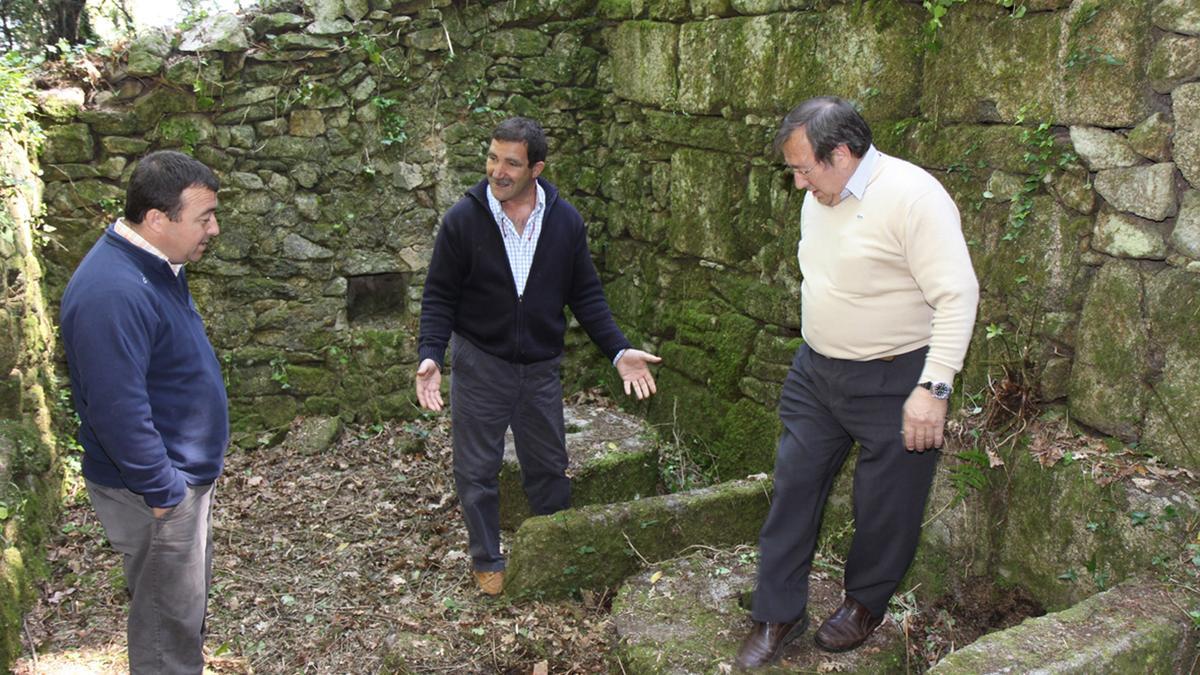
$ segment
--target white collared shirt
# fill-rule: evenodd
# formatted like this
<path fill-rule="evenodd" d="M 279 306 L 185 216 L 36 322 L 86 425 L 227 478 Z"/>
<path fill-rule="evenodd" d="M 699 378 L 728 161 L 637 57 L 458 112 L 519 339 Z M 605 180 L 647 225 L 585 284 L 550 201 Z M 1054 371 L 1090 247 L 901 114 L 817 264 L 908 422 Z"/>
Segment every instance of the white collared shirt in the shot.
<path fill-rule="evenodd" d="M 524 232 L 519 235 L 514 224 L 504 211 L 501 203 L 494 195 L 489 184 L 486 189 L 488 204 L 501 233 L 514 282 L 517 296 L 523 295 L 542 228 L 542 223 L 545 210 L 545 193 L 540 184 L 535 183 L 537 196 L 536 205 L 525 223 Z"/>
<path fill-rule="evenodd" d="M 862 158 L 859 164 L 847 183 L 840 196 L 843 200 L 852 195 L 861 201 L 866 188 L 875 166 L 881 154 L 879 150 L 872 144 Z"/>
<path fill-rule="evenodd" d="M 183 267 L 183 264 L 170 263 L 169 258 L 124 222 L 123 218 L 119 218 L 114 224 L 114 231 L 134 245 L 143 250 L 168 263 L 175 275 L 178 276 Z"/>

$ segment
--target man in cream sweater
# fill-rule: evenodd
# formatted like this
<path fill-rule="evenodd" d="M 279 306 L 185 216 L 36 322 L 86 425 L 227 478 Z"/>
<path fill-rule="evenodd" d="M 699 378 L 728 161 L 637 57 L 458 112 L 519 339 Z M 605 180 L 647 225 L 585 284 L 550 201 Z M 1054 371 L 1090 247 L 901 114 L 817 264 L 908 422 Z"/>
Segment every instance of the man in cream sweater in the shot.
<path fill-rule="evenodd" d="M 802 103 L 785 117 L 774 142 L 792 172 L 796 188 L 807 190 L 802 209 L 798 257 L 802 275 L 801 299 L 803 344 L 796 354 L 783 387 L 779 409 L 784 429 L 777 448 L 772 506 L 760 534 L 760 560 L 752 613 L 754 627 L 738 652 L 738 666 L 757 667 L 776 660 L 784 646 L 807 629 L 808 578 L 823 508 L 833 479 L 856 441 L 860 446 L 854 479 L 855 533 L 844 571 L 845 600 L 814 635 L 820 648 L 837 652 L 858 648 L 880 624 L 890 598 L 914 557 L 926 499 L 938 458 L 954 375 L 960 370 L 972 332 L 979 289 L 962 233 L 958 210 L 944 188 L 924 169 L 876 150 L 868 125 L 848 102 L 834 97 L 818 97 Z"/>

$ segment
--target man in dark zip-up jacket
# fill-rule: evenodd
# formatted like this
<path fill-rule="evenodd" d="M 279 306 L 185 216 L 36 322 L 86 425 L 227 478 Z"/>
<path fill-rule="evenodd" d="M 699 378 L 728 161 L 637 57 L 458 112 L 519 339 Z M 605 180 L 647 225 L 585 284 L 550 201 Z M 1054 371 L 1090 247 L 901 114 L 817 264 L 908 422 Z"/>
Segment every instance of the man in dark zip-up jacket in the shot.
<path fill-rule="evenodd" d="M 132 174 L 126 197 L 125 217 L 108 228 L 85 257 L 70 280 L 61 303 L 61 329 L 84 454 L 82 469 L 89 496 L 113 548 L 123 554 L 126 585 L 131 597 L 127 631 L 129 666 L 132 673 L 200 674 L 204 669 L 203 636 L 212 560 L 211 512 L 214 483 L 220 474 L 229 437 L 227 400 L 220 366 L 191 297 L 182 264 L 198 261 L 219 229 L 216 218 L 218 180 L 209 168 L 180 152 L 160 151 L 143 157 Z"/>
<path fill-rule="evenodd" d="M 547 140 L 536 121 L 517 117 L 504 121 L 493 133 L 487 161 L 487 178 L 470 189 L 444 216 L 427 274 L 422 304 L 416 389 L 420 405 L 434 411 L 442 409 L 441 375 L 446 347 L 453 340 L 454 374 L 451 396 L 455 483 L 469 534 L 469 548 L 476 579 L 484 593 L 497 594 L 502 591 L 505 560 L 499 547 L 498 482 L 506 429 L 512 426 L 526 494 L 535 515 L 549 514 L 569 507 L 570 496 L 559 371 L 566 327 L 563 308 L 568 307 L 593 341 L 617 368 L 627 391 L 642 399 L 655 393 L 655 382 L 647 366 L 659 358 L 632 347 L 614 321 L 590 256 L 584 219 L 551 183 L 538 177 L 544 167 Z"/>

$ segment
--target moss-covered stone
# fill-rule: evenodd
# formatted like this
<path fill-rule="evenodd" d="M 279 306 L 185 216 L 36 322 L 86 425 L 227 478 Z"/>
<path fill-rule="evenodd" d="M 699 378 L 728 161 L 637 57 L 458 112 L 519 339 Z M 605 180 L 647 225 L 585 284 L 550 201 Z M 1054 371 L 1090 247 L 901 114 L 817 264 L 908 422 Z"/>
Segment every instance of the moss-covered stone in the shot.
<path fill-rule="evenodd" d="M 1102 210 L 1096 219 L 1095 232 L 1092 241 L 1092 247 L 1096 250 L 1116 257 L 1160 260 L 1165 259 L 1168 249 L 1161 229 L 1153 223 L 1106 208 Z"/>
<path fill-rule="evenodd" d="M 731 226 L 738 216 L 737 205 L 746 191 L 748 167 L 746 163 L 728 155 L 687 148 L 681 148 L 671 156 L 671 223 L 667 239 L 676 251 L 719 263 L 731 263 L 748 258 L 755 250 L 748 250 L 745 233 L 737 231 Z"/>
<path fill-rule="evenodd" d="M 1174 130 L 1172 122 L 1162 112 L 1154 112 L 1128 133 L 1128 140 L 1130 145 L 1136 152 L 1149 159 L 1160 162 L 1171 161 L 1170 140 Z"/>
<path fill-rule="evenodd" d="M 749 549 L 726 551 L 706 551 L 652 565 L 623 584 L 613 604 L 613 621 L 617 638 L 611 658 L 614 670 L 643 674 L 703 673 L 707 675 L 732 672 L 739 646 L 750 628 L 748 596 L 755 584 L 756 554 Z M 904 672 L 904 641 L 899 625 L 886 621 L 861 648 L 845 654 L 833 654 L 819 650 L 809 637 L 824 616 L 831 615 L 843 598 L 839 582 L 821 577 L 812 581 L 808 612 L 812 624 L 809 633 L 782 648 L 778 662 L 754 672 L 775 673 L 813 673 L 830 672 L 866 674 Z"/>
<path fill-rule="evenodd" d="M 753 542 L 766 515 L 771 487 L 767 481 L 736 481 L 717 487 L 617 504 L 589 506 L 526 520 L 512 539 L 505 593 L 515 596 L 563 597 L 581 589 L 610 589 L 641 568 L 642 561 L 653 562 L 675 557 L 686 547 L 700 544 L 719 547 Z"/>
<path fill-rule="evenodd" d="M 1191 0 L 1162 0 L 1155 5 L 1152 14 L 1153 26 L 1169 31 L 1191 35 L 1200 35 L 1200 11 Z"/>
<path fill-rule="evenodd" d="M 654 111 L 647 111 L 645 128 L 649 137 L 675 144 L 716 151 L 732 151 L 752 157 L 760 157 L 768 153 L 773 131 L 763 127 L 753 127 L 721 118 Z"/>
<path fill-rule="evenodd" d="M 1200 75 L 1200 38 L 1177 36 L 1166 36 L 1155 44 L 1147 70 L 1147 75 L 1154 90 L 1160 93 L 1169 93 L 1180 84 L 1197 79 Z"/>
<path fill-rule="evenodd" d="M 626 413 L 588 406 L 568 406 L 563 410 L 567 433 L 566 439 L 569 461 L 567 471 L 572 483 L 571 505 L 576 508 L 589 505 L 612 503 L 654 496 L 658 480 L 658 454 L 654 435 L 642 421 Z M 504 460 L 500 476 L 500 523 L 503 528 L 514 529 L 532 515 L 522 485 L 520 469 L 511 432 L 506 438 Z"/>
<path fill-rule="evenodd" d="M 1072 417 L 1103 432 L 1131 440 L 1138 437 L 1149 396 L 1146 386 L 1149 374 L 1148 352 L 1149 338 L 1142 314 L 1145 291 L 1141 274 L 1133 266 L 1113 263 L 1104 266 L 1093 281 L 1084 304 L 1079 326 L 1075 364 L 1070 387 L 1070 408 Z"/>
<path fill-rule="evenodd" d="M 1092 597 L 1068 609 L 1041 617 L 1028 619 L 1016 627 L 988 635 L 950 654 L 927 672 L 939 675 L 966 675 L 975 673 L 1005 671 L 1033 671 L 1051 673 L 1090 673 L 1117 674 L 1134 672 L 1157 673 L 1182 672 L 1191 656 L 1185 646 L 1189 629 L 1180 612 L 1165 612 L 1161 609 L 1179 603 L 1173 592 L 1156 583 L 1145 581 L 1132 581 Z"/>
<path fill-rule="evenodd" d="M 46 131 L 46 138 L 41 160 L 51 164 L 59 163 L 88 162 L 92 160 L 95 154 L 95 144 L 89 128 L 86 124 L 65 124 L 52 127 Z"/>
<path fill-rule="evenodd" d="M 925 62 L 923 112 L 943 121 L 1012 122 L 1028 113 L 1070 124 L 1088 124 L 1110 128 L 1134 125 L 1150 112 L 1142 92 L 1146 55 L 1146 2 L 1077 2 L 1069 12 L 1031 13 L 1022 18 L 1016 31 L 1007 11 L 993 5 L 970 3 L 947 14 L 941 34 L 943 48 Z"/>
<path fill-rule="evenodd" d="M 1200 188 L 1200 82 L 1181 85 L 1174 90 L 1171 97 L 1175 119 L 1175 134 L 1173 140 L 1173 156 L 1181 172 L 1193 188 Z"/>
<path fill-rule="evenodd" d="M 1200 438 L 1200 413 L 1194 403 L 1197 397 L 1197 376 L 1200 372 L 1200 338 L 1194 328 L 1200 318 L 1200 277 L 1180 270 L 1164 270 L 1155 275 L 1147 284 L 1146 295 L 1151 336 L 1157 349 L 1162 355 L 1161 379 L 1152 385 L 1154 394 L 1149 400 L 1143 444 L 1145 449 L 1158 455 L 1171 464 L 1190 468 L 1194 471 L 1200 470 L 1200 451 L 1193 439 Z"/>
<path fill-rule="evenodd" d="M 1188 537 L 1184 523 L 1199 506 L 1188 490 L 1161 483 L 1150 483 L 1144 489 L 1125 481 L 1101 486 L 1086 463 L 1063 463 L 1044 469 L 1023 447 L 1005 456 L 1007 480 L 1004 501 L 1007 505 L 996 564 L 1000 577 L 1028 589 L 1037 600 L 1052 610 L 1060 609 L 1151 568 L 1156 557 L 1170 557 L 1183 547 Z"/>
<path fill-rule="evenodd" d="M 1117 210 L 1124 211 L 1152 220 L 1161 221 L 1177 212 L 1178 196 L 1175 180 L 1175 165 L 1171 163 L 1159 163 L 1145 166 L 1100 171 L 1096 176 L 1095 189 L 1102 196 Z"/>
<path fill-rule="evenodd" d="M 677 25 L 647 21 L 625 21 L 618 26 L 612 39 L 611 56 L 613 63 L 613 90 L 616 95 L 635 102 L 666 108 L 674 107 L 678 87 L 679 49 L 680 30 Z"/>
<path fill-rule="evenodd" d="M 918 51 L 907 48 L 916 33 L 917 8 L 903 8 L 886 27 L 877 25 L 870 4 L 858 10 L 839 4 L 819 13 L 791 13 L 760 17 L 733 18 L 683 24 L 679 39 L 679 107 L 688 113 L 714 114 L 727 110 L 778 114 L 811 96 L 834 93 L 859 102 L 868 121 L 914 115 L 918 98 Z M 812 35 L 841 35 L 841 41 L 811 40 Z"/>

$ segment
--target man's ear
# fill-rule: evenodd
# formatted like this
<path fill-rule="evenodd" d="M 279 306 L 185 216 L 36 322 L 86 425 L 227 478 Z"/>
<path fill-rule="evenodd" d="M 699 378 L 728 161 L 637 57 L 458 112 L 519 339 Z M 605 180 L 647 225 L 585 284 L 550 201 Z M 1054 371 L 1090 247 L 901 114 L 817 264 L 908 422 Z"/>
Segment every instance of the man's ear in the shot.
<path fill-rule="evenodd" d="M 142 226 L 152 232 L 157 233 L 163 233 L 171 220 L 165 212 L 152 208 L 147 210 L 142 220 Z"/>
<path fill-rule="evenodd" d="M 531 172 L 533 179 L 539 177 L 543 170 L 545 165 L 545 161 L 540 161 L 531 166 Z"/>

